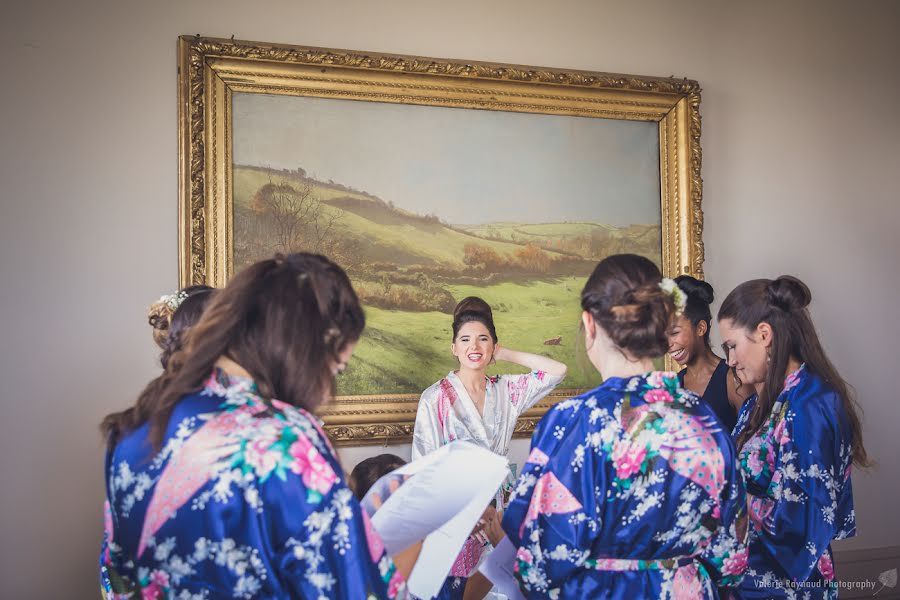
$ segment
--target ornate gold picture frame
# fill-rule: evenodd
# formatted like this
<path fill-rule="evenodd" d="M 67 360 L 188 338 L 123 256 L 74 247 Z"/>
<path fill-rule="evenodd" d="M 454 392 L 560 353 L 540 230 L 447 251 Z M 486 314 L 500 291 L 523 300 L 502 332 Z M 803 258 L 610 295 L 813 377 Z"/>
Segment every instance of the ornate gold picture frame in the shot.
<path fill-rule="evenodd" d="M 641 252 L 657 259 L 666 275 L 690 274 L 702 278 L 703 253 L 701 196 L 700 87 L 695 81 L 404 56 L 182 36 L 178 42 L 179 82 L 179 276 L 181 286 L 200 283 L 223 286 L 237 267 L 272 248 L 291 249 L 291 241 L 307 231 L 332 231 L 329 244 L 309 246 L 345 262 L 375 252 L 372 246 L 346 244 L 350 225 L 364 209 L 442 231 L 438 245 L 451 246 L 465 237 L 465 254 L 456 265 L 469 282 L 483 274 L 490 281 L 501 265 L 527 278 L 540 277 L 564 288 L 577 301 L 573 278 L 601 253 L 579 256 L 578 249 L 590 240 L 583 227 L 597 227 L 608 247 Z M 259 132 L 272 125 L 252 118 L 251 110 L 303 114 L 303 106 L 277 104 L 283 98 L 304 102 L 322 102 L 329 119 L 356 118 L 366 121 L 366 111 L 391 106 L 401 110 L 394 118 L 420 117 L 420 107 L 443 107 L 418 123 L 441 123 L 446 131 L 477 117 L 479 132 L 495 128 L 491 114 L 516 119 L 514 130 L 547 131 L 559 126 L 576 136 L 595 126 L 639 121 L 653 128 L 652 204 L 659 203 L 653 225 L 618 227 L 578 222 L 578 215 L 550 225 L 548 219 L 523 227 L 518 223 L 460 223 L 421 207 L 397 206 L 355 183 L 308 172 L 303 164 L 290 169 L 267 160 L 247 161 L 248 147 L 259 143 Z M 398 384 L 370 391 L 356 381 L 353 395 L 339 395 L 321 412 L 327 429 L 338 443 L 357 444 L 407 441 L 411 437 L 419 394 Z M 446 268 L 437 263 L 421 266 L 398 249 L 405 258 L 363 266 L 353 284 L 376 302 L 370 312 L 390 311 L 395 305 L 379 304 L 378 293 L 411 304 L 416 317 L 428 311 L 444 319 L 428 302 L 449 302 L 469 287 L 449 281 Z M 549 405 L 577 391 L 571 385 L 544 400 L 520 417 L 515 433 L 528 436 Z M 560 338 L 571 356 L 573 332 L 541 334 L 546 353 L 562 352 Z M 293 215 L 290 229 L 277 220 L 285 206 L 308 219 L 300 225 Z M 633 250 L 639 236 L 644 244 L 651 228 L 657 236 L 648 251 Z M 277 231 L 281 237 L 256 244 L 259 231 Z M 438 331 L 433 344 L 449 346 L 449 333 Z M 562 222 L 574 232 L 564 240 L 560 228 Z M 375 228 L 360 240 L 383 235 Z M 317 133 L 299 129 L 304 139 Z M 578 161 L 565 163 L 574 170 Z"/>

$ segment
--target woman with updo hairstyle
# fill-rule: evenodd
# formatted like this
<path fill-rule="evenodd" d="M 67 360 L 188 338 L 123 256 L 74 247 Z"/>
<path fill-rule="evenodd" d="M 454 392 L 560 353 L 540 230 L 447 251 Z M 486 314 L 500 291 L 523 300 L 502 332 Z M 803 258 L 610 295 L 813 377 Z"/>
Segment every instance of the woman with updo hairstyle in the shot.
<path fill-rule="evenodd" d="M 735 464 L 734 449 L 729 435 L 721 429 L 711 408 L 693 393 L 681 387 L 676 373 L 656 371 L 653 363 L 668 350 L 668 335 L 678 309 L 675 282 L 662 279 L 659 269 L 648 258 L 627 254 L 610 256 L 597 265 L 580 295 L 587 357 L 605 380 L 599 387 L 551 407 L 534 432 L 529 455 L 503 521 L 503 529 L 517 549 L 515 573 L 528 598 L 598 598 L 629 600 L 636 598 L 718 599 L 718 588 L 736 585 L 744 573 L 747 554 L 746 496 Z"/>
<path fill-rule="evenodd" d="M 454 440 L 467 440 L 502 456 L 506 457 L 518 417 L 547 395 L 564 379 L 567 369 L 565 364 L 545 356 L 513 350 L 500 345 L 490 306 L 480 297 L 467 297 L 456 305 L 452 326 L 451 352 L 458 362 L 458 367 L 423 392 L 419 402 L 412 445 L 412 458 L 416 459 Z M 464 579 L 473 573 L 482 555 L 482 543 L 470 537 L 451 570 L 451 578 Z M 496 361 L 504 361 L 531 369 L 527 374 L 487 376 L 486 369 Z M 502 508 L 503 495 L 498 489 L 497 507 Z M 446 584 L 440 598 L 452 597 Z M 465 586 L 455 579 L 452 586 L 461 591 Z"/>
<path fill-rule="evenodd" d="M 674 280 L 686 297 L 684 312 L 676 317 L 669 339 L 668 353 L 683 369 L 677 374 L 682 387 L 695 393 L 705 402 L 711 406 L 726 432 L 730 433 L 736 423 L 738 410 L 743 402 L 751 394 L 732 382 L 729 386 L 729 369 L 725 361 L 713 352 L 709 342 L 712 316 L 710 306 L 714 299 L 714 290 L 710 284 L 688 275 L 681 275 Z"/>
<path fill-rule="evenodd" d="M 153 332 L 153 339 L 164 351 L 167 342 L 175 313 L 185 301 L 195 295 L 205 295 L 214 290 L 214 288 L 201 284 L 186 287 L 172 294 L 164 295 L 150 306 L 147 317 Z M 190 323 L 196 322 L 196 317 Z"/>
<path fill-rule="evenodd" d="M 187 331 L 198 322 L 215 289 L 208 286 L 192 286 L 193 291 L 188 293 L 171 315 L 166 338 L 161 345 L 163 350 L 160 356 L 160 364 L 165 370 L 172 355 L 182 349 Z"/>
<path fill-rule="evenodd" d="M 751 521 L 749 574 L 738 591 L 741 598 L 794 598 L 800 589 L 806 598 L 828 598 L 837 597 L 830 541 L 855 536 L 856 528 L 851 479 L 852 464 L 866 468 L 870 462 L 863 444 L 859 409 L 849 387 L 825 354 L 807 308 L 812 298 L 809 288 L 796 277 L 782 276 L 774 280 L 762 279 L 748 281 L 735 288 L 724 301 L 717 316 L 728 362 L 742 382 L 753 386 L 760 392 L 743 404 L 734 433 L 740 466 L 747 484 Z"/>
<path fill-rule="evenodd" d="M 363 310 L 345 272 L 323 256 L 301 253 L 261 261 L 236 274 L 226 287 L 214 293 L 196 325 L 185 330 L 183 342 L 166 361 L 164 373 L 146 387 L 132 407 L 106 417 L 101 427 L 106 441 L 106 526 L 101 562 L 101 584 L 107 598 L 393 598 L 402 591 L 421 544 L 389 558 L 346 482 L 337 456 L 313 412 L 332 396 L 335 376 L 345 368 L 365 325 Z"/>

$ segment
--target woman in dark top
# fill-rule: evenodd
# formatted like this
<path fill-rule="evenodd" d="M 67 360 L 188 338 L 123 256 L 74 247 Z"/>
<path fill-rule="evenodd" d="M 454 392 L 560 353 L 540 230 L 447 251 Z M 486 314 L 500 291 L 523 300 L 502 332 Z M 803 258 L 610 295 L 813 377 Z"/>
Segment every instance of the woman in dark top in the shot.
<path fill-rule="evenodd" d="M 680 365 L 684 367 L 678 374 L 682 387 L 699 395 L 714 410 L 726 432 L 731 432 L 736 424 L 738 409 L 749 394 L 742 393 L 729 375 L 726 362 L 713 353 L 709 341 L 711 317 L 710 305 L 715 297 L 712 286 L 691 276 L 681 275 L 674 280 L 687 297 L 684 313 L 677 317 L 669 339 L 669 355 Z"/>

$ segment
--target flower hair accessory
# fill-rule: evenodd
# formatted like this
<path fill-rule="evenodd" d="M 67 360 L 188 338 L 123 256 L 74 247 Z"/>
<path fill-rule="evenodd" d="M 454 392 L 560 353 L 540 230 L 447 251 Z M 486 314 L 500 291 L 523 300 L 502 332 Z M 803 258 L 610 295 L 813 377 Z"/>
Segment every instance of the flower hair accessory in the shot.
<path fill-rule="evenodd" d="M 662 290 L 671 295 L 676 308 L 676 313 L 680 315 L 683 313 L 687 302 L 687 296 L 674 280 L 670 278 L 663 278 L 659 284 L 659 286 Z"/>
<path fill-rule="evenodd" d="M 158 303 L 165 304 L 173 313 L 180 305 L 188 296 L 187 292 L 181 291 L 170 294 L 161 296 Z"/>

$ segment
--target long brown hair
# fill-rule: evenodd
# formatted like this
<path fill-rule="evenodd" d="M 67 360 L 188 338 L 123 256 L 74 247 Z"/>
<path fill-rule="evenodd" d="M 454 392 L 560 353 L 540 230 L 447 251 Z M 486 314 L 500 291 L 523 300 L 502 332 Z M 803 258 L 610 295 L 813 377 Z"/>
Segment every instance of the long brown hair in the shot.
<path fill-rule="evenodd" d="M 172 354 L 163 373 L 148 384 L 132 407 L 106 417 L 100 426 L 110 448 L 123 436 L 145 423 L 150 422 L 149 439 L 155 449 L 160 448 L 172 410 L 182 397 L 199 389 L 220 356 L 230 358 L 250 373 L 262 397 L 281 401 L 313 411 L 333 391 L 334 383 L 331 366 L 339 361 L 340 352 L 360 338 L 365 322 L 362 308 L 346 274 L 339 266 L 320 255 L 297 253 L 258 262 L 237 274 L 224 289 L 216 292 L 198 323 L 187 331 L 184 348 Z"/>
<path fill-rule="evenodd" d="M 742 283 L 727 296 L 718 313 L 718 320 L 730 319 L 737 326 L 754 331 L 760 323 L 768 323 L 773 330 L 766 380 L 746 426 L 737 439 L 738 448 L 759 431 L 770 415 L 775 402 L 783 390 L 785 377 L 791 357 L 801 361 L 810 372 L 822 378 L 840 397 L 852 431 L 852 451 L 854 463 L 864 468 L 871 464 L 863 444 L 862 430 L 860 417 L 861 409 L 851 393 L 851 389 L 828 358 L 821 344 L 807 307 L 811 300 L 811 292 L 803 282 L 793 276 L 782 276 L 774 280 L 758 279 Z"/>

